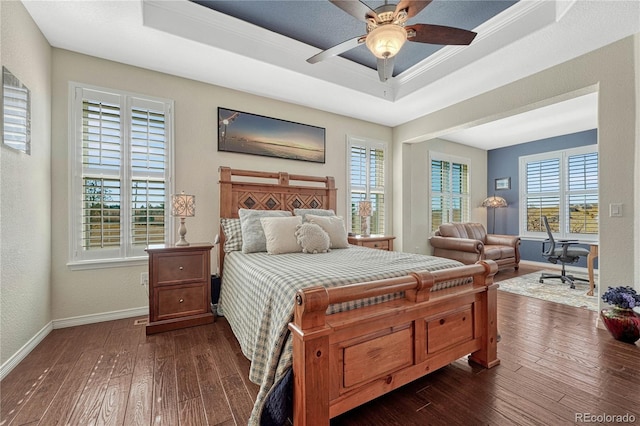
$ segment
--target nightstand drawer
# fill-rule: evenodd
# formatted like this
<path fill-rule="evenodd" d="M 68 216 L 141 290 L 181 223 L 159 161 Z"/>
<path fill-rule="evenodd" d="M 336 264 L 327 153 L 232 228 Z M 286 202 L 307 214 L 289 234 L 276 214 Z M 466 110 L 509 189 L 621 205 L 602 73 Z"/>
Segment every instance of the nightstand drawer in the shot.
<path fill-rule="evenodd" d="M 388 240 L 384 240 L 382 241 L 363 241 L 361 245 L 364 247 L 366 247 L 383 250 L 389 250 L 389 242 Z"/>
<path fill-rule="evenodd" d="M 207 280 L 205 273 L 204 261 L 205 253 L 201 252 L 192 253 L 163 255 L 158 257 L 157 285 L 175 284 L 177 282 L 198 280 L 203 281 Z"/>
<path fill-rule="evenodd" d="M 202 283 L 197 283 L 192 285 L 186 285 L 177 287 L 161 287 L 156 289 L 157 313 L 155 320 L 158 321 L 166 319 L 209 312 L 207 304 L 202 302 L 207 301 L 206 286 Z"/>

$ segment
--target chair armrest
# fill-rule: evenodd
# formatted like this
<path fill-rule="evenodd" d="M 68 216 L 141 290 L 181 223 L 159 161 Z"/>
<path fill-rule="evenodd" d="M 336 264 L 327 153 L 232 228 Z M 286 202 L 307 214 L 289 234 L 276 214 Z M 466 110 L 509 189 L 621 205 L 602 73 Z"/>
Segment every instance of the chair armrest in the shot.
<path fill-rule="evenodd" d="M 503 245 L 508 246 L 515 247 L 520 244 L 520 237 L 512 235 L 490 234 L 486 234 L 486 245 Z"/>
<path fill-rule="evenodd" d="M 438 248 L 474 253 L 482 253 L 484 249 L 484 244 L 480 240 L 449 237 L 433 236 L 428 239 L 433 248 Z"/>

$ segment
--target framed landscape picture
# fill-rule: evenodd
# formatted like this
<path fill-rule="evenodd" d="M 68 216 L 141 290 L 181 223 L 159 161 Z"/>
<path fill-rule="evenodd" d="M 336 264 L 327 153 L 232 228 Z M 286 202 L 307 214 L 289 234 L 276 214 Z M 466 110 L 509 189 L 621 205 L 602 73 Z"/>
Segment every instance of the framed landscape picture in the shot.
<path fill-rule="evenodd" d="M 218 151 L 223 151 L 321 163 L 325 163 L 325 129 L 319 127 L 272 118 L 254 114 L 218 107 Z"/>
<path fill-rule="evenodd" d="M 495 190 L 506 190 L 511 188 L 511 186 L 510 177 L 502 177 L 504 178 L 499 178 L 495 179 Z"/>

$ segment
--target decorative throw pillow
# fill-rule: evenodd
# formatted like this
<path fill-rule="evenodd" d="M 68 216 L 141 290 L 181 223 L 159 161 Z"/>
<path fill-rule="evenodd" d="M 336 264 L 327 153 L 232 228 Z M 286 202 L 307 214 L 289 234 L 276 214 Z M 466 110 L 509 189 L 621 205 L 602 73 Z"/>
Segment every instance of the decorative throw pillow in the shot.
<path fill-rule="evenodd" d="M 311 215 L 307 215 L 307 220 L 318 225 L 329 235 L 331 247 L 332 249 L 341 248 L 348 248 L 349 246 L 347 234 L 343 218 L 340 216 L 323 216 Z"/>
<path fill-rule="evenodd" d="M 242 239 L 241 222 L 239 218 L 221 218 L 221 224 L 222 228 L 225 238 L 223 249 L 225 253 L 242 250 Z"/>
<path fill-rule="evenodd" d="M 270 254 L 277 254 L 301 252 L 302 248 L 298 243 L 295 233 L 298 225 L 302 225 L 302 218 L 299 216 L 293 216 L 291 217 L 272 217 L 260 218 L 266 241 L 266 251 Z"/>
<path fill-rule="evenodd" d="M 266 238 L 259 218 L 268 217 L 285 217 L 292 216 L 291 212 L 278 210 L 261 210 L 239 209 L 239 214 L 241 222 L 242 238 L 242 249 L 243 253 L 266 252 Z"/>
<path fill-rule="evenodd" d="M 302 248 L 302 252 L 315 254 L 318 253 L 325 253 L 330 251 L 330 240 L 329 236 L 319 225 L 307 222 L 296 227 L 295 235 L 297 242 Z"/>
<path fill-rule="evenodd" d="M 306 215 L 310 214 L 320 216 L 335 216 L 334 210 L 330 209 L 314 209 L 311 208 L 307 209 L 294 209 L 294 215 L 298 216 L 302 216 L 303 223 L 307 221 Z"/>

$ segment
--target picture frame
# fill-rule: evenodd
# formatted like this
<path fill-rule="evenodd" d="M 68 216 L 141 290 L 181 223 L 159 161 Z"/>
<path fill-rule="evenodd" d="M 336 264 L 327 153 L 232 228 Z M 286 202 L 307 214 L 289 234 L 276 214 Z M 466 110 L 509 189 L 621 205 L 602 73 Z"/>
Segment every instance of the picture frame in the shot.
<path fill-rule="evenodd" d="M 230 152 L 321 163 L 325 163 L 326 129 L 320 127 L 273 118 L 226 108 L 218 107 L 218 151 Z"/>
<path fill-rule="evenodd" d="M 5 146 L 25 153 L 31 155 L 31 91 L 20 80 L 5 67 L 3 65 L 2 70 L 2 128 L 3 146 Z"/>
<path fill-rule="evenodd" d="M 495 181 L 495 190 L 506 190 L 511 189 L 511 178 L 509 177 L 504 177 L 500 178 L 496 178 Z"/>

